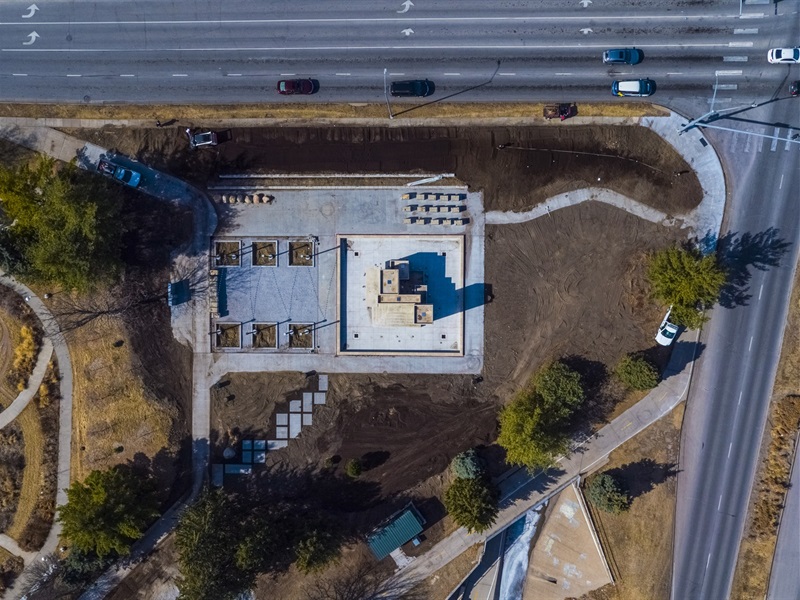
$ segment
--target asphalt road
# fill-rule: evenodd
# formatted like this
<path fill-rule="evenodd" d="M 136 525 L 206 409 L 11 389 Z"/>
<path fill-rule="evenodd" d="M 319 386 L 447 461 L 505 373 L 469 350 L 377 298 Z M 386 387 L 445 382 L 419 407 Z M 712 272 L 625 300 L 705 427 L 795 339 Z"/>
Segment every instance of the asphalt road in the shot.
<path fill-rule="evenodd" d="M 672 596 L 674 600 L 723 599 L 729 595 L 737 555 L 782 340 L 800 237 L 800 213 L 798 209 L 800 182 L 800 149 L 795 145 L 740 134 L 706 131 L 724 161 L 731 191 L 724 229 L 729 237 L 722 245 L 740 281 L 724 297 L 725 306 L 715 308 L 701 340 L 707 345 L 699 360 L 687 407 L 681 451 Z M 787 133 L 799 132 L 798 107 L 790 100 L 775 102 L 714 124 L 770 135 L 776 131 L 776 123 L 793 124 Z M 794 569 L 794 590 L 800 590 L 800 573 Z"/>
<path fill-rule="evenodd" d="M 788 38 L 792 19 L 775 19 L 772 5 L 747 6 L 744 13 L 764 17 L 740 19 L 738 2 L 668 3 L 640 0 L 633 11 L 627 2 L 616 1 L 563 3 L 552 0 L 503 3 L 441 0 L 320 2 L 309 0 L 286 2 L 195 2 L 166 4 L 156 0 L 40 3 L 34 11 L 28 1 L 0 3 L 0 101 L 29 101 L 178 103 L 382 101 L 384 97 L 384 68 L 390 79 L 427 77 L 437 84 L 433 101 L 542 100 L 609 99 L 612 79 L 650 77 L 658 82 L 657 100 L 662 103 L 708 96 L 719 77 L 719 102 L 750 101 L 786 92 L 788 68 L 766 64 L 766 52 L 774 38 Z M 321 82 L 318 94 L 300 99 L 279 97 L 274 89 L 278 78 L 311 77 Z M 633 45 L 645 51 L 645 62 L 634 67 L 602 65 L 601 54 L 606 48 Z"/>

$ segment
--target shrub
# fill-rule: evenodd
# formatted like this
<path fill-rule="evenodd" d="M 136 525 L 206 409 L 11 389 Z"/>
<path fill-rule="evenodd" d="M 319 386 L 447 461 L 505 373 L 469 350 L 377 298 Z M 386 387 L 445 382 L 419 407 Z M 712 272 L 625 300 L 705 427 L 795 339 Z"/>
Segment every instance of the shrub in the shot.
<path fill-rule="evenodd" d="M 20 391 L 26 389 L 28 380 L 35 367 L 39 348 L 39 344 L 34 331 L 30 326 L 22 326 L 20 330 L 21 341 L 14 350 L 12 366 L 7 376 L 10 382 Z"/>
<path fill-rule="evenodd" d="M 615 369 L 615 373 L 619 380 L 628 387 L 635 390 L 646 390 L 654 388 L 659 383 L 659 373 L 655 366 L 643 357 L 638 356 L 628 355 L 621 360 L 617 365 Z"/>
<path fill-rule="evenodd" d="M 363 467 L 359 459 L 351 459 L 346 463 L 345 470 L 346 474 L 352 478 L 357 478 L 361 475 L 363 471 Z"/>
<path fill-rule="evenodd" d="M 297 544 L 296 553 L 296 565 L 300 571 L 307 574 L 318 571 L 338 558 L 339 549 L 339 545 L 335 536 L 327 531 L 315 529 L 306 537 Z"/>
<path fill-rule="evenodd" d="M 483 532 L 493 524 L 497 516 L 499 495 L 498 490 L 484 478 L 475 478 L 471 479 L 457 478 L 445 493 L 444 500 L 445 508 L 457 524 L 466 528 L 471 532 Z"/>
<path fill-rule="evenodd" d="M 602 473 L 597 475 L 590 481 L 587 492 L 588 496 L 591 501 L 598 509 L 614 514 L 618 514 L 622 512 L 627 511 L 630 506 L 630 498 L 626 491 L 623 490 L 619 483 L 614 477 L 607 473 Z"/>
<path fill-rule="evenodd" d="M 474 479 L 482 476 L 485 469 L 485 462 L 479 457 L 474 449 L 469 449 L 455 456 L 450 465 L 452 473 L 458 478 L 470 479 Z"/>

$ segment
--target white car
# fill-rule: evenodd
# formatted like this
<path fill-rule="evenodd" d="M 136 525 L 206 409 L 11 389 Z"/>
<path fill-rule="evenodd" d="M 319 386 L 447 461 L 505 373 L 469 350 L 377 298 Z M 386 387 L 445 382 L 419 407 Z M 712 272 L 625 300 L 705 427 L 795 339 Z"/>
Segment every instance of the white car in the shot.
<path fill-rule="evenodd" d="M 800 63 L 800 47 L 796 47 L 794 48 L 774 48 L 769 50 L 767 57 L 769 63 L 776 64 L 795 64 Z"/>
<path fill-rule="evenodd" d="M 655 339 L 658 344 L 662 346 L 667 346 L 671 345 L 678 332 L 679 328 L 677 325 L 669 321 L 669 315 L 670 317 L 672 307 L 670 307 L 660 325 L 657 332 Z"/>

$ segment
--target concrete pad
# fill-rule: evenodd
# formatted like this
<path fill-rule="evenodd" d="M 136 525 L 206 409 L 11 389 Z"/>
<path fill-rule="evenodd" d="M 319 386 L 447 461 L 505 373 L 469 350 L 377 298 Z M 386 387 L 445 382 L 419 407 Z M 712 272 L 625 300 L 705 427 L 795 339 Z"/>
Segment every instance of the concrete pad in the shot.
<path fill-rule="evenodd" d="M 301 410 L 302 404 L 300 400 L 292 400 L 289 402 L 290 406 L 290 412 L 293 413 L 297 412 L 301 412 Z"/>
<path fill-rule="evenodd" d="M 288 438 L 288 426 L 277 426 L 276 429 L 276 437 L 280 439 L 284 439 Z"/>
<path fill-rule="evenodd" d="M 288 445 L 288 441 L 284 440 L 267 440 L 267 446 L 270 451 L 279 449 L 284 448 Z"/>
<path fill-rule="evenodd" d="M 328 390 L 328 375 L 319 375 L 319 391 L 324 392 Z"/>
<path fill-rule="evenodd" d="M 324 405 L 326 402 L 326 393 L 316 392 L 314 394 L 314 404 L 317 405 Z"/>
<path fill-rule="evenodd" d="M 276 413 L 276 424 L 279 426 L 284 426 L 288 425 L 288 414 L 284 413 Z"/>
<path fill-rule="evenodd" d="M 313 393 L 307 392 L 303 393 L 302 408 L 303 412 L 311 412 L 313 408 Z"/>
<path fill-rule="evenodd" d="M 374 236 L 338 236 L 341 293 L 338 316 L 340 336 L 337 354 L 370 354 L 377 353 L 400 354 L 463 354 L 464 296 L 464 237 L 431 235 L 409 236 Z M 408 260 L 410 273 L 418 273 L 422 283 L 427 286 L 424 303 L 433 305 L 433 323 L 424 325 L 406 325 L 378 319 L 378 309 L 382 307 L 400 308 L 404 305 L 377 304 L 376 297 L 380 290 L 371 285 L 376 273 L 393 260 Z"/>
<path fill-rule="evenodd" d="M 558 496 L 552 509 L 541 527 L 540 535 L 532 552 L 521 600 L 560 600 L 573 597 L 580 597 L 613 581 L 577 487 L 573 484 L 564 489 Z"/>
<path fill-rule="evenodd" d="M 302 428 L 302 414 L 290 414 L 289 435 L 290 438 L 294 438 L 298 437 Z"/>
<path fill-rule="evenodd" d="M 302 425 L 305 426 L 311 426 L 313 422 L 312 419 L 313 415 L 310 413 L 304 413 L 302 416 Z"/>

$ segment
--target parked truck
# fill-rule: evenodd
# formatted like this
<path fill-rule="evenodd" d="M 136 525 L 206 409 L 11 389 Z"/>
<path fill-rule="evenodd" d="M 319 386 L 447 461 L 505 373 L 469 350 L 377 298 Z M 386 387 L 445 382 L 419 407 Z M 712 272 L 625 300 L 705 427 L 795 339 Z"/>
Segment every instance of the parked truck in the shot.
<path fill-rule="evenodd" d="M 137 188 L 141 180 L 141 174 L 132 170 L 113 163 L 109 160 L 101 159 L 98 164 L 97 170 L 104 175 L 131 187 Z"/>

